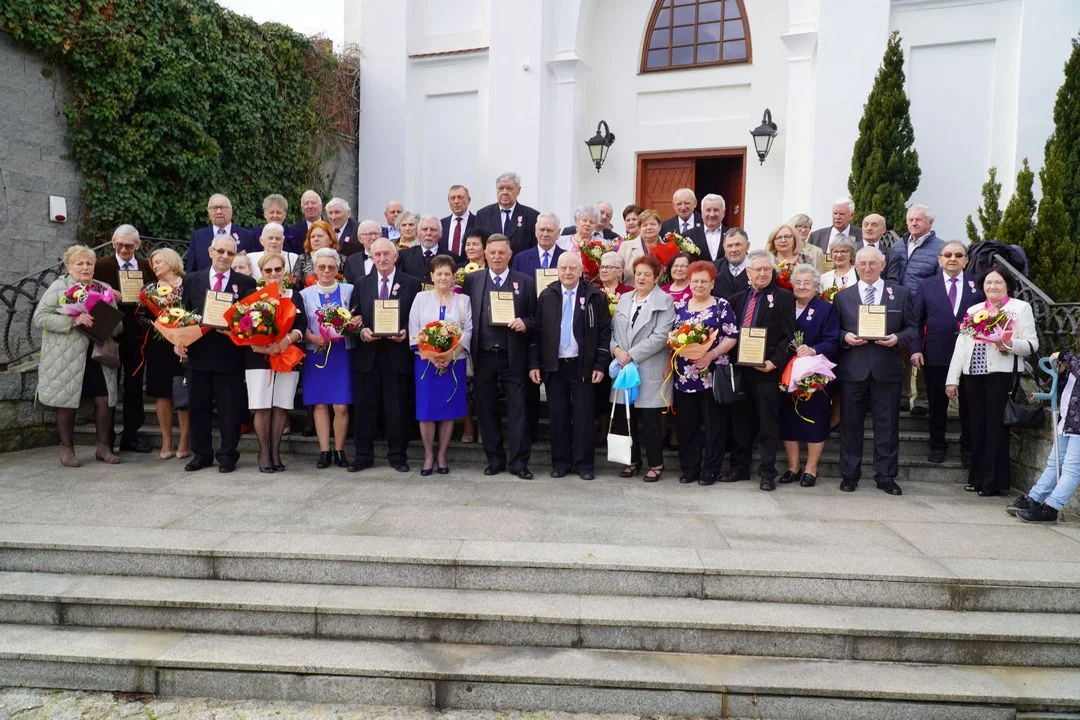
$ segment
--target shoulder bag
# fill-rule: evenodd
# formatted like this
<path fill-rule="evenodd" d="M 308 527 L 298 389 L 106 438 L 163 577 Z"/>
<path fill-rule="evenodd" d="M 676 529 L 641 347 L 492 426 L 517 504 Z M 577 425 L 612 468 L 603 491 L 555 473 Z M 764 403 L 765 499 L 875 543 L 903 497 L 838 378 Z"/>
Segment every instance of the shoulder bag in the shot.
<path fill-rule="evenodd" d="M 1004 410 L 1003 424 L 1007 427 L 1038 429 L 1045 428 L 1045 409 L 1041 403 L 1029 403 L 1020 388 L 1019 361 L 1018 356 L 1014 355 L 1014 365 L 1012 375 L 1012 387 L 1006 402 Z"/>

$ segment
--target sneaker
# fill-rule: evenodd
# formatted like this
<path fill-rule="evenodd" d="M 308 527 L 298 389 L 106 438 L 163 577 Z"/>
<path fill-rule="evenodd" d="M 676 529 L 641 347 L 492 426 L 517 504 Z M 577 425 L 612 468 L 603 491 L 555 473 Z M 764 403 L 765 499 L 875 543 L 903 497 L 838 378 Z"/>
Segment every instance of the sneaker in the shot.
<path fill-rule="evenodd" d="M 1034 508 L 1029 510 L 1019 510 L 1016 515 L 1026 522 L 1032 523 L 1053 525 L 1057 525 L 1058 511 L 1055 509 L 1045 504 L 1041 504 Z"/>
<path fill-rule="evenodd" d="M 1032 510 L 1039 506 L 1039 503 L 1033 501 L 1026 495 L 1022 495 L 1004 510 L 1011 516 L 1016 516 L 1019 510 Z"/>

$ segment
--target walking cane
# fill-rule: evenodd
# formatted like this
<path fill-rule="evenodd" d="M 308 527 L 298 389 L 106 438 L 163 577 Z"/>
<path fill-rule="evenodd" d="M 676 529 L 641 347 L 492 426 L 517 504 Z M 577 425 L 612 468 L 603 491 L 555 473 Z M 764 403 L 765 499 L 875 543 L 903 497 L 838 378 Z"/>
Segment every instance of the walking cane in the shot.
<path fill-rule="evenodd" d="M 1049 357 L 1039 358 L 1038 364 L 1040 369 L 1051 377 L 1051 389 L 1048 393 L 1038 392 L 1031 393 L 1031 399 L 1036 401 L 1049 400 L 1052 420 L 1053 438 L 1053 445 L 1055 464 L 1056 481 L 1060 483 L 1060 473 L 1061 461 L 1059 453 L 1059 445 L 1057 427 L 1059 419 L 1058 392 L 1059 375 L 1057 365 L 1057 358 Z"/>

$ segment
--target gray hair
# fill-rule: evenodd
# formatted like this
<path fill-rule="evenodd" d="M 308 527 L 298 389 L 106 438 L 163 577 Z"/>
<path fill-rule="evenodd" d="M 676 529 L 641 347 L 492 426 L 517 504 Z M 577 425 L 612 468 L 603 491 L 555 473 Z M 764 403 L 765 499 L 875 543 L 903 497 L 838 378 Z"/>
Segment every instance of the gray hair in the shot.
<path fill-rule="evenodd" d="M 876 247 L 870 246 L 864 246 L 856 252 L 856 260 L 858 260 L 859 256 L 866 256 L 873 255 L 873 259 L 879 262 L 885 262 L 885 255 Z"/>
<path fill-rule="evenodd" d="M 722 209 L 726 211 L 726 201 L 721 195 L 713 193 L 709 193 L 702 198 L 700 204 L 702 206 L 707 202 L 718 202 Z"/>
<path fill-rule="evenodd" d="M 589 217 L 593 218 L 594 222 L 599 222 L 599 214 L 596 207 L 593 205 L 586 204 L 578 207 L 574 214 L 575 223 L 585 217 Z"/>
<path fill-rule="evenodd" d="M 604 253 L 601 258 L 600 265 L 616 265 L 622 269 L 625 265 L 623 257 L 617 252 L 612 251 Z"/>
<path fill-rule="evenodd" d="M 837 199 L 833 201 L 833 206 L 840 205 L 847 205 L 848 211 L 853 213 L 855 209 L 855 205 L 851 198 L 845 196 Z"/>
<path fill-rule="evenodd" d="M 548 211 L 543 212 L 539 213 L 536 223 L 537 225 L 542 220 L 547 220 L 552 222 L 558 230 L 560 227 L 560 222 L 558 216 L 552 212 Z"/>
<path fill-rule="evenodd" d="M 263 227 L 259 238 L 266 234 L 267 230 L 276 230 L 283 234 L 284 234 L 284 228 L 281 224 L 274 222 L 267 222 Z"/>
<path fill-rule="evenodd" d="M 738 237 L 749 246 L 749 240 L 748 235 L 744 229 L 739 227 L 732 227 L 725 233 L 724 238 L 725 245 L 727 239 Z"/>
<path fill-rule="evenodd" d="M 940 251 L 939 250 L 939 255 L 945 251 L 945 249 L 951 246 L 958 246 L 963 249 L 966 256 L 968 245 L 964 241 L 960 240 L 949 240 L 944 243 Z"/>
<path fill-rule="evenodd" d="M 746 257 L 746 261 L 747 265 L 758 259 L 766 259 L 772 266 L 773 262 L 773 257 L 766 249 L 757 249 L 749 252 Z"/>
<path fill-rule="evenodd" d="M 400 230 L 400 226 L 407 218 L 411 218 L 419 226 L 420 219 L 419 215 L 410 211 L 403 211 L 396 220 L 395 225 L 396 229 Z"/>
<path fill-rule="evenodd" d="M 313 267 L 321 258 L 331 258 L 336 265 L 340 266 L 341 260 L 339 253 L 331 247 L 322 247 L 313 252 L 311 258 Z"/>
<path fill-rule="evenodd" d="M 231 208 L 232 206 L 231 202 L 228 197 L 220 193 L 216 193 L 212 194 L 208 200 L 208 206 L 214 204 L 215 199 L 220 199 L 224 200 L 227 205 Z"/>
<path fill-rule="evenodd" d="M 270 194 L 263 199 L 262 206 L 264 213 L 273 205 L 280 206 L 284 211 L 288 212 L 288 203 L 285 197 L 279 194 Z"/>
<path fill-rule="evenodd" d="M 307 189 L 301 196 L 301 203 L 304 199 L 310 195 L 312 195 L 319 201 L 320 207 L 322 204 L 322 199 L 318 192 L 313 189 Z"/>
<path fill-rule="evenodd" d="M 512 181 L 517 187 L 521 186 L 520 176 L 514 172 L 504 172 L 497 177 L 495 181 L 497 185 L 505 181 Z"/>
<path fill-rule="evenodd" d="M 557 266 L 563 266 L 564 261 L 574 265 L 579 268 L 582 267 L 582 263 L 580 255 L 574 252 L 565 252 L 560 254 L 559 258 L 557 262 Z"/>
<path fill-rule="evenodd" d="M 429 221 L 434 222 L 436 230 L 438 231 L 438 238 L 441 239 L 442 233 L 442 227 L 440 218 L 433 215 L 428 215 L 421 218 L 418 223 L 418 227 Z"/>
<path fill-rule="evenodd" d="M 853 260 L 856 253 L 856 246 L 850 237 L 846 235 L 837 235 L 828 246 L 828 252 L 831 253 L 838 249 L 847 249 L 851 255 Z"/>
<path fill-rule="evenodd" d="M 363 232 L 381 232 L 381 226 L 377 221 L 371 220 L 364 220 L 358 224 L 357 231 L 358 235 Z"/>
<path fill-rule="evenodd" d="M 926 219 L 932 223 L 935 219 L 935 215 L 927 205 L 923 204 L 913 204 L 908 209 L 905 217 L 916 211 L 921 211 L 925 215 Z"/>
<path fill-rule="evenodd" d="M 139 233 L 133 225 L 129 224 L 122 224 L 116 228 L 112 236 L 112 240 L 115 240 L 119 238 L 134 238 L 136 244 L 141 244 L 141 239 Z"/>
<path fill-rule="evenodd" d="M 326 203 L 325 208 L 328 210 L 334 207 L 340 207 L 347 213 L 351 213 L 351 208 L 348 202 L 342 198 L 338 197 L 334 197 Z"/>
<path fill-rule="evenodd" d="M 696 204 L 697 200 L 694 192 L 691 188 L 687 188 L 683 187 L 685 188 L 680 188 L 674 191 L 672 198 L 674 202 L 677 197 L 681 194 L 689 194 Z"/>
<path fill-rule="evenodd" d="M 812 278 L 814 283 L 820 285 L 821 274 L 814 265 L 806 263 L 800 263 L 793 268 L 790 275 L 792 281 L 797 274 L 809 274 Z"/>

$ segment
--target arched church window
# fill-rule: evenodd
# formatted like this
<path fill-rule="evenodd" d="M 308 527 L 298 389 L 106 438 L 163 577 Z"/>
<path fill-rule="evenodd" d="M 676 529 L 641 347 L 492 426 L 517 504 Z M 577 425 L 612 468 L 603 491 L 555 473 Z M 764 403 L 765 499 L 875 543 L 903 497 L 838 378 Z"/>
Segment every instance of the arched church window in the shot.
<path fill-rule="evenodd" d="M 731 63 L 745 63 L 751 60 L 750 34 L 743 0 L 656 0 L 646 34 L 641 63 L 641 73 Z"/>

